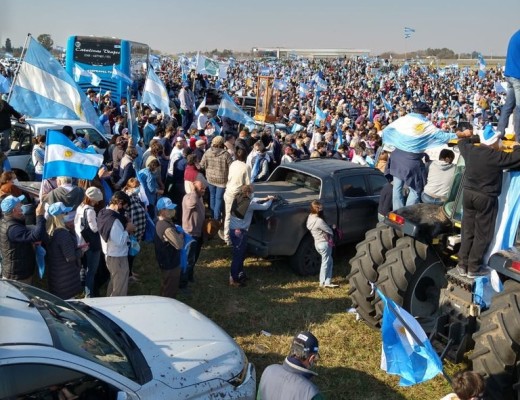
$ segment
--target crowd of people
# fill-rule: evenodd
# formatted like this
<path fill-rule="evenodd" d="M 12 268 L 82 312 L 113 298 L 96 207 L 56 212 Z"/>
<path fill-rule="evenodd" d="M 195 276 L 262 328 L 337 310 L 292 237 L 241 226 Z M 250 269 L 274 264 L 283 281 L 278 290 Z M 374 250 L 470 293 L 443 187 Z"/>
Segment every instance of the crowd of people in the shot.
<path fill-rule="evenodd" d="M 140 242 L 147 240 L 153 243 L 161 278 L 161 295 L 171 297 L 195 280 L 196 265 L 202 248 L 205 224 L 221 227 L 220 236 L 233 250 L 229 279 L 230 286 L 245 287 L 247 279 L 244 266 L 248 230 L 254 210 L 269 209 L 274 197 L 255 198 L 253 182 L 265 180 L 276 166 L 306 158 L 331 157 L 377 168 L 388 177 L 389 183 L 381 194 L 380 219 L 393 209 L 420 202 L 439 204 L 446 200 L 453 173 L 454 153 L 450 150 L 441 151 L 439 159 L 424 164 L 424 150 L 433 143 L 441 144 L 455 138 L 466 138 L 490 125 L 499 127 L 491 146 L 505 133 L 506 119 L 513 111 L 518 77 L 513 77 L 509 90 L 501 87 L 505 77 L 501 68 L 489 68 L 483 76 L 475 69 L 453 65 L 442 68 L 416 60 L 398 64 L 389 59 L 360 58 L 327 60 L 238 61 L 228 69 L 226 79 L 198 75 L 193 71 L 186 77 L 184 61 L 163 60 L 158 71 L 170 96 L 171 118 L 134 98 L 131 103 L 91 90 L 86 93 L 98 113 L 100 122 L 112 137 L 103 165 L 96 177 L 89 181 L 63 176 L 43 180 L 40 202 L 34 211 L 34 227 L 24 223 L 31 210 L 23 195 L 17 191 L 9 165 L 2 163 L 0 182 L 2 219 L 0 223 L 0 250 L 2 257 L 2 277 L 32 283 L 39 264 L 37 257 L 44 248 L 49 291 L 62 298 L 100 296 L 101 270 L 108 271 L 107 296 L 127 295 L 129 283 L 140 278 L 133 268 Z M 196 108 L 209 93 L 255 94 L 256 86 L 254 79 L 266 66 L 277 83 L 275 111 L 287 130 L 250 129 L 224 117 L 216 122 L 208 107 Z M 312 375 L 311 367 L 318 358 L 318 341 L 309 331 L 295 337 L 291 353 L 282 367 L 267 369 L 260 383 L 261 398 L 272 398 L 270 382 L 295 374 L 306 379 Z M 326 225 L 320 202 L 313 202 L 307 224 L 322 259 L 319 286 L 338 287 L 332 283 L 331 240 L 334 228 Z M 463 246 L 460 273 L 467 276 L 468 269 L 477 277 L 482 259 L 482 249 L 490 239 L 477 236 L 478 249 Z M 42 179 L 46 138 L 40 137 L 34 147 L 33 158 L 36 179 Z M 0 100 L 0 131 L 3 139 L 10 126 L 3 117 L 24 118 L 5 101 Z M 305 395 L 285 398 L 319 398 L 317 388 L 311 383 L 297 386 Z M 64 128 L 64 132 L 79 147 L 88 147 L 88 137 L 76 137 Z M 471 230 L 479 228 L 468 223 L 469 214 L 465 214 L 463 236 L 474 238 Z M 465 191 L 465 209 L 472 207 L 471 192 L 479 189 L 467 187 Z M 496 200 L 494 191 L 487 215 L 493 220 Z M 139 124 L 138 139 L 129 134 L 132 122 Z M 510 161 L 497 161 L 497 168 L 518 162 L 513 154 Z M 473 148 L 463 149 L 464 157 L 472 158 Z M 129 115 L 137 115 L 137 121 L 128 121 Z M 7 149 L 2 138 L 2 150 Z"/>

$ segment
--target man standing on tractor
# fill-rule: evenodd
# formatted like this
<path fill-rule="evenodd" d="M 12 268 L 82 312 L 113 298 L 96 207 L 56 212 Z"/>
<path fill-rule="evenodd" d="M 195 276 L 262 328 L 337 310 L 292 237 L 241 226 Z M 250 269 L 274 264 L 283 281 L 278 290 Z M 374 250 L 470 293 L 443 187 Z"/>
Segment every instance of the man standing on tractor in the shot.
<path fill-rule="evenodd" d="M 498 200 L 502 187 L 502 170 L 520 167 L 520 145 L 516 145 L 511 153 L 500 152 L 501 141 L 499 139 L 502 132 L 496 131 L 489 125 L 476 137 L 460 140 L 458 144 L 461 156 L 465 159 L 465 178 L 463 186 L 463 205 L 461 243 L 457 268 L 459 274 L 472 279 L 479 276 L 487 275 L 490 271 L 483 263 L 483 258 L 495 232 L 495 225 L 498 208 Z M 480 138 L 480 146 L 475 144 Z"/>
<path fill-rule="evenodd" d="M 455 133 L 444 131 L 436 127 L 428 118 L 432 111 L 431 107 L 423 102 L 416 102 L 414 106 L 412 112 L 399 118 L 384 129 L 383 134 L 383 144 L 396 147 L 391 154 L 389 162 L 389 171 L 393 178 L 393 209 L 396 210 L 403 207 L 419 203 L 425 184 L 425 167 L 423 161 L 424 151 L 429 148 L 443 145 L 453 139 L 469 137 L 473 134 L 469 130 L 461 131 Z M 405 205 L 403 191 L 405 183 L 410 190 Z"/>

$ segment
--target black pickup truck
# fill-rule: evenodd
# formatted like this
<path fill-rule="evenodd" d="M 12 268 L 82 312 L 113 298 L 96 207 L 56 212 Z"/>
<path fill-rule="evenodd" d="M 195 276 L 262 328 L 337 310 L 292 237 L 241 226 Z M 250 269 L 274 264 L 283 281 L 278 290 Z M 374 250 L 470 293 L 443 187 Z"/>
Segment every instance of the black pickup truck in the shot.
<path fill-rule="evenodd" d="M 319 200 L 323 203 L 325 220 L 330 226 L 335 225 L 343 232 L 343 236 L 336 244 L 353 243 L 363 239 L 366 231 L 375 227 L 377 220 L 377 211 L 380 191 L 388 181 L 380 171 L 349 162 L 335 159 L 309 159 L 282 165 L 276 168 L 267 181 L 255 184 L 255 198 L 273 194 L 277 198 L 268 210 L 255 212 L 249 231 L 248 252 L 261 257 L 270 257 L 289 256 L 292 269 L 302 275 L 310 275 L 318 273 L 320 269 L 321 259 L 315 248 L 313 239 L 306 227 L 306 222 L 310 209 L 310 203 L 314 200 Z"/>

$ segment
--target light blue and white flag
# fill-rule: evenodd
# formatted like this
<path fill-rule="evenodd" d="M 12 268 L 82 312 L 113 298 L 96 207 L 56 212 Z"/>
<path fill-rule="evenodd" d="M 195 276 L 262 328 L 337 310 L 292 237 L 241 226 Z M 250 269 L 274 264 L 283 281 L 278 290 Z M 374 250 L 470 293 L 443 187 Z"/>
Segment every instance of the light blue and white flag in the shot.
<path fill-rule="evenodd" d="M 0 74 L 0 94 L 3 93 L 8 93 L 10 89 L 11 83 L 9 79 Z"/>
<path fill-rule="evenodd" d="M 196 72 L 202 74 L 214 76 L 218 77 L 220 72 L 219 62 L 217 61 L 201 55 L 198 52 L 196 59 Z"/>
<path fill-rule="evenodd" d="M 101 82 L 101 78 L 93 72 L 85 70 L 81 67 L 79 65 L 75 64 L 73 68 L 73 73 L 75 82 L 79 82 L 82 76 L 86 77 L 91 79 L 91 84 L 94 86 L 98 87 Z"/>
<path fill-rule="evenodd" d="M 211 117 L 210 121 L 214 128 L 217 135 L 221 135 L 222 130 L 220 126 L 213 117 L 212 119 Z"/>
<path fill-rule="evenodd" d="M 398 70 L 397 73 L 398 77 L 400 77 L 407 76 L 409 72 L 409 65 L 406 61 Z"/>
<path fill-rule="evenodd" d="M 315 125 L 319 127 L 321 122 L 322 121 L 327 119 L 328 113 L 327 113 L 322 110 L 316 105 L 315 108 L 315 114 L 316 112 L 315 121 Z"/>
<path fill-rule="evenodd" d="M 138 123 L 135 113 L 135 109 L 132 105 L 130 95 L 130 90 L 127 93 L 127 124 L 130 136 L 132 137 L 134 145 L 137 144 L 140 138 Z"/>
<path fill-rule="evenodd" d="M 454 84 L 454 86 L 457 92 L 458 92 L 462 91 L 462 87 L 459 81 L 456 81 Z"/>
<path fill-rule="evenodd" d="M 128 85 L 132 85 L 133 81 L 132 78 L 127 75 L 122 71 L 117 68 L 115 64 L 114 63 L 111 78 L 113 79 L 117 79 L 121 80 Z"/>
<path fill-rule="evenodd" d="M 48 131 L 46 137 L 45 159 L 44 164 L 43 179 L 47 179 L 59 176 L 67 176 L 82 179 L 92 180 L 96 175 L 103 162 L 103 155 L 97 154 L 93 148 L 82 149 L 74 145 L 62 132 L 56 131 Z"/>
<path fill-rule="evenodd" d="M 205 96 L 201 103 L 200 103 L 198 107 L 195 111 L 195 116 L 198 117 L 200 115 L 201 111 L 202 108 L 206 106 L 206 96 Z"/>
<path fill-rule="evenodd" d="M 300 131 L 304 129 L 305 128 L 301 125 L 297 123 L 294 123 L 291 128 L 291 133 L 295 133 Z"/>
<path fill-rule="evenodd" d="M 34 118 L 73 119 L 85 121 L 95 126 L 102 133 L 103 129 L 100 123 L 97 114 L 89 100 L 62 66 L 41 44 L 31 37 L 25 56 L 22 62 L 11 94 L 10 103 L 15 109 L 21 113 Z"/>
<path fill-rule="evenodd" d="M 308 95 L 310 90 L 308 85 L 305 83 L 300 83 L 299 86 L 298 90 L 299 94 L 299 97 L 304 98 Z"/>
<path fill-rule="evenodd" d="M 478 74 L 479 78 L 483 79 L 486 75 L 486 66 L 487 64 L 482 55 L 479 52 L 477 60 L 478 68 Z"/>
<path fill-rule="evenodd" d="M 273 83 L 273 87 L 278 90 L 284 92 L 282 91 L 286 91 L 288 87 L 287 83 L 281 79 L 275 79 Z"/>
<path fill-rule="evenodd" d="M 223 93 L 222 97 L 217 113 L 218 117 L 225 117 L 242 124 L 249 128 L 254 128 L 255 124 L 255 121 L 241 109 L 238 106 L 233 100 L 227 93 Z"/>
<path fill-rule="evenodd" d="M 399 386 L 409 386 L 424 382 L 437 376 L 443 369 L 441 360 L 433 348 L 424 331 L 416 319 L 377 289 L 377 293 L 384 303 L 382 326 L 382 345 L 381 368 L 389 374 L 401 376 Z"/>
<path fill-rule="evenodd" d="M 327 90 L 328 86 L 328 84 L 324 77 L 323 72 L 319 71 L 314 75 L 313 79 L 316 85 L 315 89 L 317 93 L 318 92 L 319 92 Z"/>
<path fill-rule="evenodd" d="M 262 76 L 266 76 L 270 75 L 271 71 L 271 68 L 268 66 L 264 66 L 260 68 L 258 74 Z"/>
<path fill-rule="evenodd" d="M 227 72 L 230 65 L 229 63 L 223 62 L 219 62 L 219 71 L 218 75 L 219 79 L 227 79 Z"/>
<path fill-rule="evenodd" d="M 441 146 L 445 144 L 450 140 L 457 138 L 456 134 L 443 131 L 433 125 L 430 120 L 421 114 L 411 113 L 400 118 L 393 122 L 384 129 L 382 133 L 383 143 L 389 145 L 393 146 L 401 150 L 413 153 L 420 153 L 429 148 Z"/>
<path fill-rule="evenodd" d="M 380 95 L 383 105 L 387 111 L 391 112 L 395 111 L 394 110 L 391 104 L 387 101 L 382 93 L 380 93 Z"/>
<path fill-rule="evenodd" d="M 406 39 L 411 37 L 414 32 L 415 34 L 415 29 L 407 27 L 405 27 L 404 30 L 404 38 Z"/>
<path fill-rule="evenodd" d="M 507 93 L 507 90 L 508 82 L 503 81 L 505 82 L 496 81 L 495 83 L 494 81 L 494 88 L 495 92 L 499 94 L 502 93 Z"/>
<path fill-rule="evenodd" d="M 146 81 L 144 86 L 143 93 L 141 101 L 146 104 L 149 104 L 159 109 L 165 115 L 170 116 L 169 97 L 166 89 L 162 81 L 157 75 L 151 67 L 148 72 Z"/>

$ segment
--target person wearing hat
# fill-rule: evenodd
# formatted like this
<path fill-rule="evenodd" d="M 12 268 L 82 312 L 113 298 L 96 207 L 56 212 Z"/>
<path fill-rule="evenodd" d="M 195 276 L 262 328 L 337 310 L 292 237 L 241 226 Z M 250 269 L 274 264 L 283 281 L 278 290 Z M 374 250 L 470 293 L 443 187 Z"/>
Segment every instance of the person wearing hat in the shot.
<path fill-rule="evenodd" d="M 156 257 L 161 273 L 161 282 L 160 295 L 164 297 L 176 298 L 178 292 L 180 281 L 181 272 L 180 263 L 180 250 L 185 243 L 179 243 L 179 236 L 177 228 L 173 221 L 176 211 L 176 205 L 168 197 L 161 197 L 157 202 L 156 208 L 158 215 L 158 219 L 156 223 L 154 239 L 154 244 Z"/>
<path fill-rule="evenodd" d="M 215 220 L 221 220 L 223 198 L 228 178 L 229 167 L 232 161 L 232 159 L 229 153 L 224 146 L 224 138 L 221 136 L 215 136 L 211 143 L 211 147 L 205 152 L 200 162 L 200 166 L 205 172 L 206 178 L 208 182 L 208 186 L 210 197 L 210 208 L 212 211 L 212 215 Z"/>
<path fill-rule="evenodd" d="M 423 102 L 415 102 L 412 112 L 399 118 L 386 127 L 382 132 L 384 145 L 396 147 L 389 159 L 389 172 L 393 177 L 393 209 L 397 210 L 405 205 L 412 205 L 420 202 L 420 198 L 425 184 L 425 166 L 422 160 L 426 149 L 443 145 L 454 139 L 472 136 L 472 132 L 468 129 L 454 133 L 444 131 L 434 126 L 428 118 L 432 111 L 430 106 Z M 408 185 L 409 193 L 405 203 L 403 191 L 404 185 Z"/>
<path fill-rule="evenodd" d="M 460 154 L 465 160 L 465 177 L 463 183 L 463 202 L 461 244 L 458 255 L 459 259 L 457 270 L 460 275 L 472 278 L 488 274 L 489 270 L 484 265 L 484 256 L 490 243 L 493 239 L 498 208 L 498 198 L 502 189 L 502 170 L 520 167 L 520 147 L 517 143 L 512 152 L 508 153 L 500 151 L 500 131 L 494 131 L 492 127 L 489 125 L 474 138 L 460 140 L 458 144 Z M 474 144 L 480 140 L 480 145 Z"/>
<path fill-rule="evenodd" d="M 92 186 L 86 190 L 84 200 L 77 209 L 74 221 L 74 225 L 79 248 L 83 248 L 84 252 L 82 262 L 85 272 L 85 298 L 92 297 L 94 289 L 94 279 L 99 265 L 101 254 L 101 241 L 99 233 L 95 208 L 99 204 L 103 202 L 103 194 L 100 189 Z"/>
<path fill-rule="evenodd" d="M 107 268 L 110 273 L 110 279 L 107 290 L 106 297 L 117 296 L 123 296 L 127 295 L 129 274 L 128 255 L 129 246 L 128 248 L 129 234 L 135 233 L 135 226 L 126 218 L 125 213 L 126 209 L 130 206 L 130 200 L 127 194 L 122 191 L 116 191 L 113 195 L 108 206 L 100 211 L 98 215 L 98 228 L 101 238 L 101 244 L 102 250 L 105 256 Z"/>
<path fill-rule="evenodd" d="M 56 202 L 47 207 L 48 216 L 46 225 L 47 229 L 46 248 L 46 266 L 48 286 L 49 292 L 63 299 L 68 299 L 74 297 L 82 291 L 80 276 L 82 251 L 78 246 L 77 239 L 74 230 L 74 215 L 68 213 L 72 212 L 72 207 L 67 207 L 63 202 Z"/>
<path fill-rule="evenodd" d="M 45 235 L 45 209 L 43 203 L 40 203 L 36 209 L 36 226 L 32 228 L 26 226 L 25 219 L 22 208 L 22 202 L 26 196 L 15 197 L 10 195 L 3 199 L 0 206 L 4 217 L 0 220 L 0 251 L 2 258 L 2 277 L 5 279 L 17 280 L 31 285 L 36 265 L 35 252 L 33 244 L 42 240 Z"/>
<path fill-rule="evenodd" d="M 312 369 L 319 358 L 319 343 L 317 338 L 309 331 L 302 331 L 293 338 L 289 354 L 285 359 L 282 365 L 278 364 L 274 364 L 267 367 L 264 371 L 261 378 L 258 389 L 257 400 L 317 400 L 324 399 L 319 389 L 311 380 L 316 374 Z"/>

